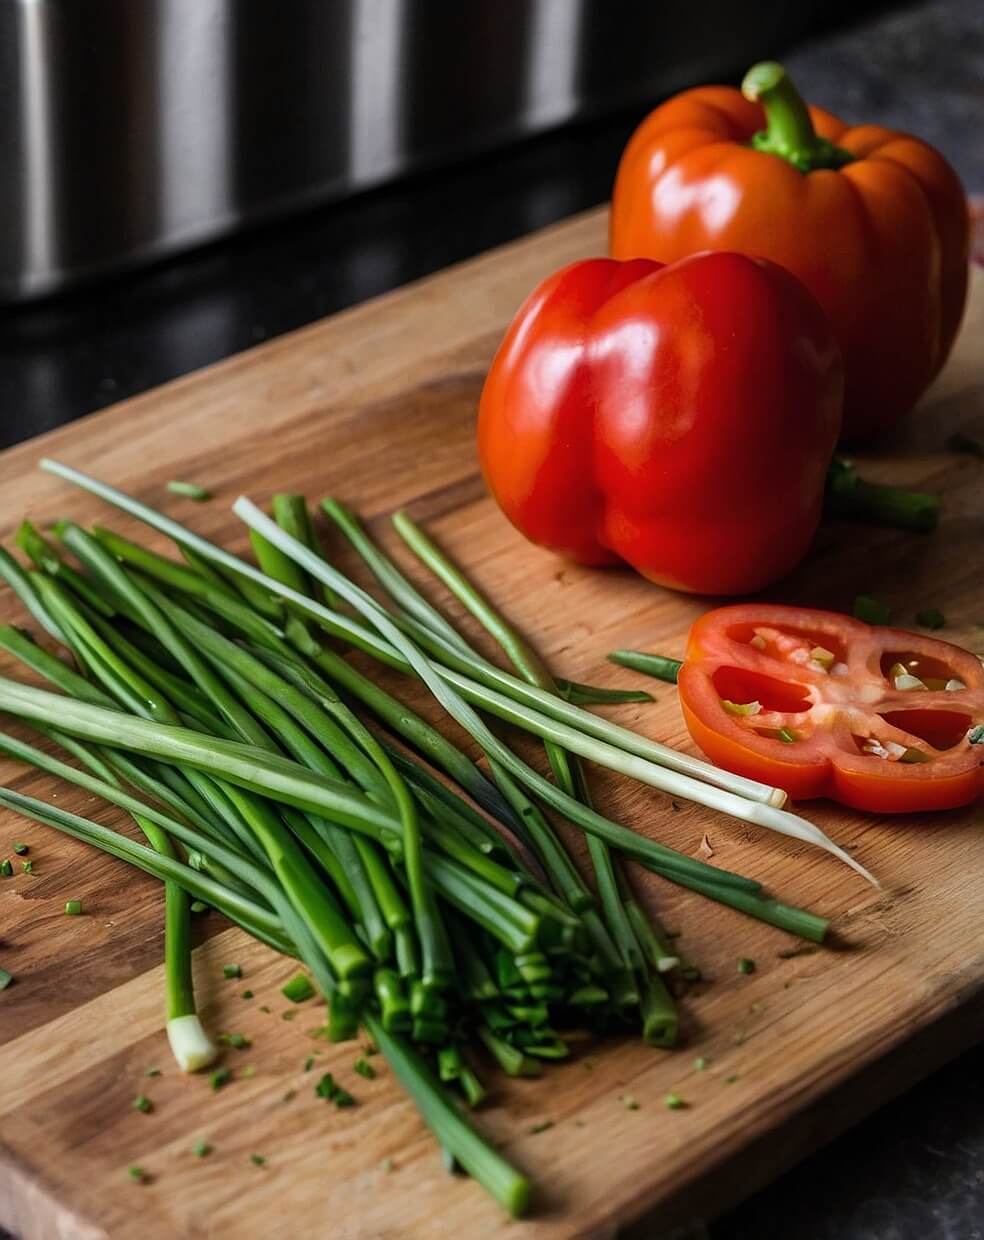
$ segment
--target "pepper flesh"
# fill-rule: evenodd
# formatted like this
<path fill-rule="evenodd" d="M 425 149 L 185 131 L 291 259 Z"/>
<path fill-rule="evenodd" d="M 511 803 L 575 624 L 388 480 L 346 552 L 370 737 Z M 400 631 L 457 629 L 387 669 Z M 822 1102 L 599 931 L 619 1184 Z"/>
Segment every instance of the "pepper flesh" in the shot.
<path fill-rule="evenodd" d="M 518 312 L 493 362 L 482 393 L 478 426 L 479 454 L 487 484 L 508 518 L 531 540 L 588 565 L 627 562 L 649 579 L 686 591 L 725 594 L 757 590 L 785 573 L 803 557 L 820 518 L 825 477 L 839 429 L 842 380 L 839 353 L 821 309 L 797 281 L 772 263 L 733 253 L 698 255 L 669 267 L 650 261 L 589 260 L 568 266 L 541 284 Z"/>
<path fill-rule="evenodd" d="M 610 224 L 610 254 L 620 260 L 645 256 L 669 263 L 707 248 L 736 250 L 766 257 L 791 271 L 808 287 L 827 312 L 844 356 L 846 378 L 843 434 L 846 440 L 861 441 L 887 430 L 913 405 L 942 367 L 952 345 L 966 300 L 970 229 L 965 193 L 955 172 L 939 153 L 919 139 L 875 125 L 848 126 L 822 108 L 805 108 L 779 66 L 766 63 L 748 72 L 744 94 L 729 87 L 707 86 L 685 91 L 655 109 L 636 130 L 622 157 L 614 186 Z"/>
<path fill-rule="evenodd" d="M 974 801 L 984 789 L 984 747 L 971 743 L 972 730 L 984 720 L 984 667 L 976 655 L 926 635 L 868 625 L 838 613 L 749 602 L 709 611 L 692 626 L 679 683 L 680 701 L 690 735 L 712 761 L 730 771 L 780 786 L 794 799 L 829 797 L 856 808 L 883 814 L 954 808 Z M 734 715 L 721 700 L 758 700 L 763 708 L 753 715 Z M 901 662 L 926 688 L 896 688 L 893 672 Z M 810 655 L 818 645 L 836 654 L 828 669 Z M 792 744 L 778 736 L 783 728 L 795 736 Z M 945 689 L 951 679 L 959 680 L 965 688 Z"/>

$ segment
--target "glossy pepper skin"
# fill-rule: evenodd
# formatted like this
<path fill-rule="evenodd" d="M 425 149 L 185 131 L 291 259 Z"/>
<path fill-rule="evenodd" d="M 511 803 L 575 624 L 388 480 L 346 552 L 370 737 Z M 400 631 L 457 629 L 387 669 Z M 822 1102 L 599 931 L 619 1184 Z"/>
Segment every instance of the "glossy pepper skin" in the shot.
<path fill-rule="evenodd" d="M 539 285 L 519 311 L 497 352 L 483 389 L 478 420 L 479 456 L 487 484 L 508 518 L 531 540 L 589 566 L 626 562 L 651 580 L 683 591 L 728 595 L 755 590 L 785 574 L 804 555 L 820 518 L 825 476 L 840 427 L 842 376 L 839 353 L 824 314 L 799 282 L 776 265 L 736 254 L 714 252 L 665 267 L 651 260 L 587 260 L 565 268 Z"/>
<path fill-rule="evenodd" d="M 889 430 L 916 402 L 947 359 L 966 300 L 969 227 L 965 195 L 956 173 L 939 153 L 918 139 L 871 124 L 850 128 L 821 108 L 806 108 L 779 66 L 768 62 L 749 71 L 742 90 L 711 85 L 686 91 L 655 109 L 633 135 L 623 155 L 615 182 L 610 223 L 610 254 L 621 260 L 646 256 L 668 263 L 709 248 L 735 250 L 768 258 L 795 274 L 812 292 L 831 319 L 845 362 L 844 440 L 861 441 Z"/>

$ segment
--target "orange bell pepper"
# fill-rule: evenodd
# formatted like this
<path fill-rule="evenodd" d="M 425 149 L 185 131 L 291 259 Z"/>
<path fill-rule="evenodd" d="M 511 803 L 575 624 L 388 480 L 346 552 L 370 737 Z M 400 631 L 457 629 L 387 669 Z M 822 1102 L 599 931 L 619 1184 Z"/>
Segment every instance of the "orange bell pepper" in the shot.
<path fill-rule="evenodd" d="M 966 300 L 969 227 L 966 197 L 956 173 L 939 153 L 921 140 L 875 125 L 848 126 L 825 110 L 805 106 L 781 66 L 768 61 L 750 70 L 740 91 L 715 85 L 688 90 L 656 108 L 635 132 L 622 157 L 613 192 L 609 253 L 619 259 L 646 257 L 669 263 L 704 249 L 725 249 L 765 257 L 789 269 L 809 288 L 829 316 L 845 360 L 844 440 L 859 441 L 885 431 L 913 406 L 947 359 Z"/>
<path fill-rule="evenodd" d="M 984 672 L 979 657 L 949 643 L 924 635 L 868 625 L 839 613 L 750 602 L 708 611 L 692 627 L 678 681 L 681 706 L 691 737 L 712 761 L 730 771 L 783 788 L 794 799 L 828 797 L 862 810 L 885 814 L 946 809 L 972 803 L 984 790 Z"/>

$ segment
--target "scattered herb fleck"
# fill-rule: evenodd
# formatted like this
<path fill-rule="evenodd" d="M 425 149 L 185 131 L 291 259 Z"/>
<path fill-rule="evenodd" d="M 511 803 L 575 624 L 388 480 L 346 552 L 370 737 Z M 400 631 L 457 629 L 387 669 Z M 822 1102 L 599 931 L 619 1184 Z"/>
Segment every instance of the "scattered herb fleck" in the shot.
<path fill-rule="evenodd" d="M 266 1005 L 261 1005 L 258 1010 L 262 1013 L 269 1014 L 271 1011 L 270 1007 Z"/>
<path fill-rule="evenodd" d="M 693 1064 L 694 1070 L 699 1072 L 704 1071 L 708 1068 L 709 1062 L 708 1058 L 702 1056 L 695 1059 Z"/>
<path fill-rule="evenodd" d="M 193 901 L 190 906 L 190 912 L 193 914 L 200 914 L 208 911 L 208 905 L 200 901 Z"/>
<path fill-rule="evenodd" d="M 931 630 L 935 630 L 943 628 L 946 622 L 944 614 L 937 608 L 932 608 L 918 611 L 914 617 L 916 624 L 920 626 Z"/>
<path fill-rule="evenodd" d="M 737 1074 L 733 1074 L 724 1078 L 724 1084 L 730 1084 L 736 1082 L 738 1078 Z"/>
<path fill-rule="evenodd" d="M 223 1033 L 218 1035 L 217 1040 L 220 1044 L 229 1046 L 235 1049 L 241 1050 L 249 1048 L 252 1044 L 249 1038 L 245 1035 L 241 1033 L 233 1033 L 231 1034 Z"/>
<path fill-rule="evenodd" d="M 33 861 L 29 859 L 22 862 L 22 866 L 23 872 L 29 874 L 33 872 Z"/>
<path fill-rule="evenodd" d="M 971 729 L 968 733 L 968 740 L 970 744 L 984 744 L 984 723 Z"/>
<path fill-rule="evenodd" d="M 223 971 L 224 977 L 228 979 L 239 978 L 242 976 L 242 970 L 240 964 L 225 964 L 223 967 Z"/>
<path fill-rule="evenodd" d="M 355 1100 L 349 1092 L 335 1082 L 331 1073 L 325 1073 L 320 1079 L 315 1087 L 316 1095 L 334 1103 L 337 1108 L 348 1107 L 354 1105 Z"/>
<path fill-rule="evenodd" d="M 666 1096 L 665 1101 L 667 1109 L 675 1110 L 687 1108 L 688 1104 L 682 1097 L 675 1093 L 671 1093 Z"/>
<path fill-rule="evenodd" d="M 619 1099 L 624 1107 L 628 1110 L 633 1111 L 638 1110 L 640 1105 L 638 1101 L 631 1095 L 621 1095 Z"/>
<path fill-rule="evenodd" d="M 359 1075 L 368 1080 L 372 1080 L 376 1078 L 377 1074 L 375 1069 L 365 1058 L 361 1057 L 355 1061 L 353 1067 L 354 1071 Z"/>
<path fill-rule="evenodd" d="M 212 1152 L 212 1146 L 204 1141 L 198 1141 L 193 1148 L 193 1152 L 197 1158 L 204 1158 Z"/>
<path fill-rule="evenodd" d="M 161 1070 L 158 1068 L 153 1066 L 148 1068 L 145 1072 L 145 1077 L 155 1077 L 161 1075 Z"/>
<path fill-rule="evenodd" d="M 14 842 L 13 849 L 14 853 L 18 855 L 23 855 L 29 852 L 29 846 L 22 842 Z"/>
<path fill-rule="evenodd" d="M 289 1000 L 294 1003 L 300 1003 L 314 996 L 315 989 L 306 974 L 298 972 L 281 988 L 281 993 Z"/>
<path fill-rule="evenodd" d="M 732 1041 L 734 1045 L 741 1045 L 745 1042 L 747 1035 L 745 1029 L 739 1028 L 733 1036 Z"/>
<path fill-rule="evenodd" d="M 253 998 L 253 991 L 249 989 L 242 991 L 241 998 L 247 1000 Z"/>
<path fill-rule="evenodd" d="M 82 914 L 82 904 L 80 900 L 70 900 L 66 902 L 65 909 L 65 914 L 74 916 Z"/>
<path fill-rule="evenodd" d="M 304 1063 L 304 1071 L 306 1072 L 310 1071 L 314 1064 L 314 1056 L 312 1055 L 307 1057 Z"/>
<path fill-rule="evenodd" d="M 292 1089 L 288 1089 L 285 1093 L 282 1100 L 285 1102 L 289 1102 L 293 1100 L 296 1096 L 296 1090 Z"/>
<path fill-rule="evenodd" d="M 753 959 L 745 957 L 740 957 L 737 963 L 737 970 L 739 974 L 748 975 L 756 972 L 756 964 Z"/>
<path fill-rule="evenodd" d="M 144 1182 L 146 1179 L 146 1175 L 143 1169 L 137 1165 L 130 1165 L 127 1169 L 127 1173 L 130 1179 L 136 1182 Z"/>
<path fill-rule="evenodd" d="M 250 1155 L 250 1161 L 255 1165 L 261 1167 L 266 1165 L 267 1159 L 263 1156 L 254 1153 Z"/>
<path fill-rule="evenodd" d="M 14 979 L 12 974 L 8 971 L 0 967 L 0 992 L 10 986 Z"/>
<path fill-rule="evenodd" d="M 5 858 L 0 863 L 0 876 L 9 877 L 13 874 L 13 868 L 10 860 Z"/>
<path fill-rule="evenodd" d="M 390 1156 L 382 1158 L 380 1165 L 380 1169 L 387 1173 L 392 1171 L 395 1166 L 394 1159 Z"/>
<path fill-rule="evenodd" d="M 217 1091 L 224 1087 L 230 1080 L 232 1076 L 231 1070 L 227 1068 L 221 1068 L 210 1074 L 210 1085 L 213 1091 Z"/>
<path fill-rule="evenodd" d="M 167 483 L 167 489 L 173 494 L 187 498 L 197 502 L 205 502 L 212 498 L 211 492 L 198 484 L 177 480 L 172 480 Z"/>
<path fill-rule="evenodd" d="M 153 1105 L 150 1099 L 142 1094 L 140 1094 L 134 1099 L 132 1104 L 133 1108 L 143 1113 L 150 1113 L 153 1109 Z"/>
<path fill-rule="evenodd" d="M 554 1121 L 550 1120 L 545 1120 L 532 1125 L 528 1131 L 532 1135 L 536 1135 L 554 1127 Z"/>
<path fill-rule="evenodd" d="M 250 1079 L 255 1076 L 256 1070 L 255 1066 L 249 1065 L 242 1069 L 241 1074 L 242 1078 L 246 1079 Z"/>
<path fill-rule="evenodd" d="M 873 625 L 887 625 L 891 618 L 891 609 L 886 603 L 870 595 L 860 595 L 855 598 L 852 610 L 854 617 L 866 623 Z"/>
<path fill-rule="evenodd" d="M 281 1018 L 286 1021 L 292 1021 L 298 1015 L 296 1010 L 289 1009 L 281 1013 Z"/>

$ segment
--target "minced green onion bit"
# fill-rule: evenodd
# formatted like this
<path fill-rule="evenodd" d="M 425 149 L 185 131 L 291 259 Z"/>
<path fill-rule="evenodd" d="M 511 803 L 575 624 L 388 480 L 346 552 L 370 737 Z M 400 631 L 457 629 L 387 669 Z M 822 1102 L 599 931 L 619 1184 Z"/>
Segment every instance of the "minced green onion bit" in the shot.
<path fill-rule="evenodd" d="M 66 915 L 74 916 L 82 914 L 82 904 L 80 900 L 68 900 L 65 905 L 64 911 Z"/>
<path fill-rule="evenodd" d="M 261 1167 L 265 1165 L 267 1161 L 266 1157 L 254 1153 L 250 1155 L 250 1161 L 255 1165 Z"/>
<path fill-rule="evenodd" d="M 211 1087 L 213 1091 L 217 1091 L 224 1087 L 230 1080 L 232 1076 L 231 1070 L 227 1068 L 221 1068 L 212 1073 L 209 1078 Z"/>
<path fill-rule="evenodd" d="M 204 1141 L 198 1141 L 193 1148 L 194 1155 L 199 1158 L 204 1158 L 212 1152 L 212 1146 Z"/>
<path fill-rule="evenodd" d="M 0 967 L 0 992 L 10 986 L 14 979 L 12 974 L 8 971 Z"/>
<path fill-rule="evenodd" d="M 146 1179 L 146 1173 L 139 1165 L 130 1165 L 127 1169 L 127 1173 L 130 1179 L 136 1182 L 144 1182 Z"/>
<path fill-rule="evenodd" d="M 24 855 L 29 851 L 29 847 L 27 844 L 20 842 L 14 842 L 13 849 L 14 853 L 18 855 Z"/>
<path fill-rule="evenodd" d="M 701 1056 L 696 1058 L 693 1065 L 695 1071 L 704 1071 L 708 1068 L 709 1060 L 705 1057 Z"/>
<path fill-rule="evenodd" d="M 297 973 L 281 988 L 281 992 L 290 1002 L 300 1003 L 314 996 L 316 992 L 307 975 L 303 973 Z"/>
<path fill-rule="evenodd" d="M 331 1073 L 324 1073 L 314 1088 L 314 1092 L 318 1096 L 334 1103 L 337 1108 L 348 1107 L 354 1105 L 355 1100 L 349 1092 L 335 1082 Z"/>
<path fill-rule="evenodd" d="M 686 1108 L 688 1104 L 681 1096 L 675 1093 L 671 1093 L 666 1096 L 665 1101 L 667 1109 L 674 1110 Z"/>
<path fill-rule="evenodd" d="M 253 990 L 247 989 L 242 992 L 241 997 L 242 999 L 247 1000 L 253 998 Z"/>
<path fill-rule="evenodd" d="M 242 978 L 242 970 L 240 964 L 225 964 L 223 967 L 223 974 L 226 979 Z"/>
<path fill-rule="evenodd" d="M 33 872 L 33 861 L 29 859 L 22 862 L 22 866 L 23 872 L 28 874 Z"/>
<path fill-rule="evenodd" d="M 0 863 L 0 876 L 9 877 L 13 875 L 13 869 L 11 861 L 5 858 Z"/>
<path fill-rule="evenodd" d="M 745 957 L 738 958 L 737 967 L 737 973 L 747 975 L 756 972 L 756 963 L 753 959 Z"/>
<path fill-rule="evenodd" d="M 620 1100 L 625 1109 L 634 1111 L 639 1109 L 640 1103 L 631 1095 L 622 1095 L 619 1100 Z"/>
<path fill-rule="evenodd" d="M 156 1077 L 161 1075 L 161 1070 L 158 1068 L 153 1066 L 146 1069 L 145 1074 L 146 1077 L 151 1078 Z"/>
<path fill-rule="evenodd" d="M 761 705 L 758 701 L 754 701 L 746 703 L 736 703 L 727 699 L 721 699 L 721 704 L 724 710 L 731 715 L 740 716 L 751 716 L 760 713 L 762 709 Z"/>
<path fill-rule="evenodd" d="M 167 488 L 172 493 L 192 500 L 196 502 L 202 502 L 210 500 L 212 496 L 210 491 L 200 485 L 180 480 L 172 480 L 167 483 Z"/>
<path fill-rule="evenodd" d="M 193 901 L 190 906 L 190 912 L 193 914 L 200 914 L 208 911 L 208 905 L 201 901 Z"/>
<path fill-rule="evenodd" d="M 352 1069 L 359 1075 L 368 1080 L 372 1080 L 376 1078 L 377 1074 L 375 1068 L 364 1057 L 360 1057 L 355 1062 Z"/>
<path fill-rule="evenodd" d="M 984 724 L 973 727 L 968 733 L 968 739 L 971 744 L 984 744 Z"/>
<path fill-rule="evenodd" d="M 140 1094 L 134 1099 L 132 1104 L 133 1108 L 143 1113 L 150 1113 L 153 1109 L 153 1105 L 150 1099 L 142 1094 Z"/>
<path fill-rule="evenodd" d="M 917 612 L 914 618 L 917 625 L 932 630 L 942 629 L 946 623 L 944 615 L 938 608 L 931 608 Z"/>
<path fill-rule="evenodd" d="M 886 603 L 870 595 L 860 595 L 855 598 L 852 610 L 854 617 L 866 623 L 873 625 L 887 625 L 891 619 L 891 609 Z"/>
<path fill-rule="evenodd" d="M 790 729 L 783 727 L 777 731 L 777 738 L 782 742 L 786 744 L 791 744 L 796 742 L 798 738 L 795 732 Z"/>

